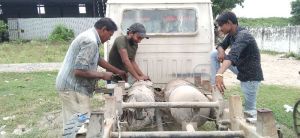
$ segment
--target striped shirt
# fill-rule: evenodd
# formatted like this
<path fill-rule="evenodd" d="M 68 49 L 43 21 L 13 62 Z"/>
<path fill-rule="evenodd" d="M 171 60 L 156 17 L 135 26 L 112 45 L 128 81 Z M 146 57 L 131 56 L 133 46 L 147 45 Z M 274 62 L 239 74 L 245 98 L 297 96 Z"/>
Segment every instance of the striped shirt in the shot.
<path fill-rule="evenodd" d="M 88 78 L 80 77 L 74 75 L 74 70 L 76 69 L 89 70 L 96 71 L 97 69 L 99 59 L 100 61 L 99 51 L 99 47 L 98 47 L 101 42 L 101 41 L 97 32 L 95 28 L 91 28 L 80 34 L 73 40 L 67 52 L 61 68 L 56 79 L 56 89 L 59 91 L 73 91 L 85 94 L 85 95 L 92 96 L 92 94 L 95 88 L 96 80 L 97 79 L 92 79 Z"/>

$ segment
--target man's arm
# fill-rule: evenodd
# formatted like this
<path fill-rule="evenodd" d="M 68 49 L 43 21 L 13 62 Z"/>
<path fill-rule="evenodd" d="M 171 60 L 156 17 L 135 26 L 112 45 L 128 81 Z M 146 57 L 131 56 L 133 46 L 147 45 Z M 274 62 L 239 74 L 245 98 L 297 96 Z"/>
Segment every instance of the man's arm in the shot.
<path fill-rule="evenodd" d="M 108 72 L 100 72 L 89 70 L 89 63 L 94 60 L 93 59 L 95 54 L 98 54 L 97 50 L 99 49 L 97 47 L 98 45 L 89 39 L 87 38 L 82 38 L 81 44 L 81 48 L 77 56 L 76 57 L 74 68 L 74 72 L 73 72 L 75 76 L 80 77 L 88 78 L 93 79 L 99 79 L 110 80 L 112 75 L 112 73 Z"/>
<path fill-rule="evenodd" d="M 224 51 L 223 47 L 219 46 L 217 48 L 218 53 L 218 57 L 217 57 L 219 62 L 223 62 L 225 57 L 225 49 Z"/>
<path fill-rule="evenodd" d="M 229 60 L 224 60 L 221 67 L 220 68 L 217 72 L 215 82 L 217 87 L 222 94 L 224 93 L 224 91 L 226 88 L 223 81 L 223 74 L 231 65 L 231 61 Z"/>
<path fill-rule="evenodd" d="M 230 37 L 232 37 L 228 34 L 227 34 L 220 44 L 215 48 L 218 49 L 220 47 L 222 47 L 224 51 L 229 47 L 230 43 Z"/>
<path fill-rule="evenodd" d="M 217 72 L 216 77 L 216 85 L 220 92 L 224 93 L 224 91 L 226 88 L 223 82 L 223 73 L 232 65 L 236 65 L 239 59 L 239 57 L 243 50 L 247 47 L 249 42 L 248 41 L 250 37 L 251 39 L 251 35 L 250 35 L 246 33 L 241 33 L 236 36 L 236 40 L 232 45 L 231 49 L 223 62 L 222 66 L 220 68 Z"/>
<path fill-rule="evenodd" d="M 135 70 L 139 75 L 140 76 L 142 76 L 144 80 L 150 80 L 150 78 L 148 76 L 144 75 L 135 61 L 135 59 L 131 60 L 131 62 Z"/>
<path fill-rule="evenodd" d="M 105 59 L 100 58 L 98 62 L 98 65 L 106 69 L 107 70 L 119 75 L 125 80 L 127 80 L 127 76 L 126 72 L 115 67 L 104 60 Z"/>
<path fill-rule="evenodd" d="M 230 43 L 230 36 L 228 35 L 226 35 L 222 42 L 216 47 L 216 49 L 218 52 L 218 58 L 219 62 L 223 62 L 224 59 L 226 54 L 225 55 L 225 50 L 229 47 Z"/>
<path fill-rule="evenodd" d="M 97 79 L 110 80 L 112 76 L 112 73 L 110 72 L 102 72 L 92 71 L 79 69 L 75 69 L 74 71 L 74 75 L 78 77 L 81 77 L 93 79 Z"/>
<path fill-rule="evenodd" d="M 139 75 L 134 68 L 134 67 L 129 59 L 127 51 L 125 48 L 120 48 L 119 51 L 119 53 L 121 57 L 122 61 L 130 74 L 136 79 L 138 80 L 142 80 L 142 79 Z"/>

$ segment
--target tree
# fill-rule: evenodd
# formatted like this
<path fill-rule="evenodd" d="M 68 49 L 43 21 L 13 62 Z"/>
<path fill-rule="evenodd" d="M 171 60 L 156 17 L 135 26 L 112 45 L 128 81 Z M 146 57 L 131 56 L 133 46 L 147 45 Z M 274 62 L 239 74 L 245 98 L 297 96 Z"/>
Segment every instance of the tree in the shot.
<path fill-rule="evenodd" d="M 219 14 L 226 10 L 231 10 L 236 7 L 237 4 L 241 6 L 244 6 L 241 4 L 245 1 L 243 0 L 212 0 L 213 6 L 212 4 L 213 16 L 215 17 Z"/>
<path fill-rule="evenodd" d="M 298 25 L 300 24 L 300 0 L 295 0 L 297 1 L 292 1 L 291 4 L 291 9 L 292 7 L 291 12 L 292 16 L 291 19 L 293 24 Z"/>

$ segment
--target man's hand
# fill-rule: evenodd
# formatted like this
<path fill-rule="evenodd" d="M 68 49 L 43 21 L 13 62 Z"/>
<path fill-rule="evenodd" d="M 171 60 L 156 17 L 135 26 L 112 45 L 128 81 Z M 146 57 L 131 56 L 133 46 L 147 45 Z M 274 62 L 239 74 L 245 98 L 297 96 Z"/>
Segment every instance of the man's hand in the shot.
<path fill-rule="evenodd" d="M 101 79 L 106 80 L 111 80 L 113 73 L 109 72 L 100 72 L 102 73 L 102 77 L 100 77 Z"/>
<path fill-rule="evenodd" d="M 143 81 L 150 80 L 149 76 L 148 76 L 142 75 L 144 76 L 137 76 L 139 77 L 135 79 L 138 81 L 143 80 Z"/>
<path fill-rule="evenodd" d="M 219 52 L 218 50 L 218 61 L 222 63 L 224 61 L 225 55 L 225 51 L 224 51 Z"/>
<path fill-rule="evenodd" d="M 128 77 L 126 72 L 122 70 L 120 70 L 116 73 L 120 76 L 121 76 L 121 78 L 127 82 L 127 79 Z"/>
<path fill-rule="evenodd" d="M 223 82 L 223 76 L 216 76 L 215 81 L 216 81 L 216 85 L 219 90 L 223 95 L 224 93 L 224 91 L 226 88 Z"/>
<path fill-rule="evenodd" d="M 218 61 L 222 63 L 224 61 L 225 55 L 225 51 L 220 45 L 218 48 L 217 46 L 218 56 Z"/>
<path fill-rule="evenodd" d="M 149 76 L 144 75 L 143 74 L 142 79 L 146 81 L 146 80 L 150 80 L 151 81 L 149 77 Z"/>

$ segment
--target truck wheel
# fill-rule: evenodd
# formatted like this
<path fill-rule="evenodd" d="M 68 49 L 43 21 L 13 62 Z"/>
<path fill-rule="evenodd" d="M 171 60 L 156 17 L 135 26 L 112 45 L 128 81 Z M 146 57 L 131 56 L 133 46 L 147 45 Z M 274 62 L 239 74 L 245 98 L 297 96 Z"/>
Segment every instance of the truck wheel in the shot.
<path fill-rule="evenodd" d="M 300 136 L 300 99 L 295 105 L 294 107 L 293 114 L 294 125 L 295 131 L 298 137 Z"/>

